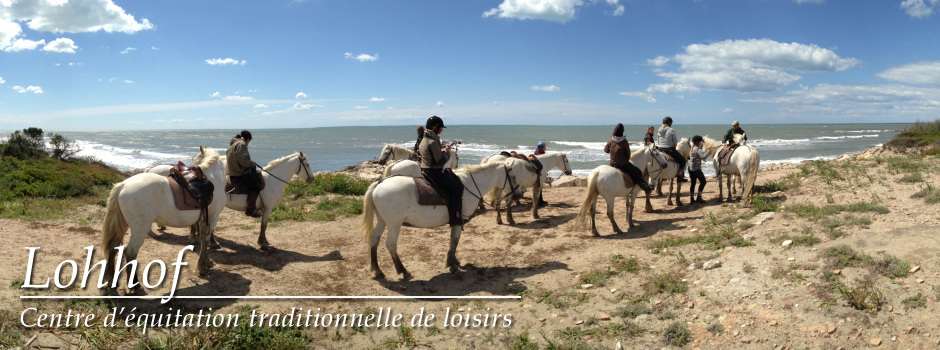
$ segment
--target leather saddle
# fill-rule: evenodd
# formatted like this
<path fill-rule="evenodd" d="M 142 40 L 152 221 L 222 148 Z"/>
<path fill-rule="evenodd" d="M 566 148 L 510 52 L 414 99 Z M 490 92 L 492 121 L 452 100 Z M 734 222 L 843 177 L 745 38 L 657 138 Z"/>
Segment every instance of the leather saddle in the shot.
<path fill-rule="evenodd" d="M 662 148 L 658 148 L 660 154 L 665 158 L 667 162 L 675 162 L 675 161 L 670 152 L 672 152 L 670 150 Z"/>
<path fill-rule="evenodd" d="M 718 155 L 719 161 L 719 165 L 723 166 L 729 164 L 731 157 L 736 149 L 741 145 L 737 143 L 732 143 L 727 145 L 720 151 Z"/>
<path fill-rule="evenodd" d="M 187 167 L 180 161 L 177 165 L 171 168 L 168 178 L 175 204 L 178 210 L 198 210 L 203 209 L 212 203 L 213 197 L 214 186 L 205 176 L 200 167 L 196 166 L 191 167 Z"/>
<path fill-rule="evenodd" d="M 416 188 L 416 193 L 418 200 L 418 204 L 424 206 L 433 206 L 446 205 L 451 194 L 449 191 L 434 182 L 426 173 L 422 172 L 422 178 L 413 178 Z M 461 183 L 461 179 L 451 172 L 444 172 L 449 175 L 455 180 Z"/>
<path fill-rule="evenodd" d="M 614 167 L 616 169 L 620 172 L 626 188 L 631 188 L 635 185 L 631 176 L 626 173 L 618 168 Z"/>

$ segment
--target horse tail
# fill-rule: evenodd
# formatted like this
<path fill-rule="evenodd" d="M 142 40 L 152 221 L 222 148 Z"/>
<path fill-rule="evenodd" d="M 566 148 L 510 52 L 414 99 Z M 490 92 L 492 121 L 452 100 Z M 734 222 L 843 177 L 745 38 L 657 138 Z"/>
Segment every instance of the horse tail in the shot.
<path fill-rule="evenodd" d="M 756 180 L 756 175 L 758 171 L 759 165 L 759 155 L 755 149 L 751 149 L 748 172 L 746 181 L 742 190 L 742 195 L 743 201 L 745 206 L 749 206 L 751 201 L 750 198 L 751 192 Z"/>
<path fill-rule="evenodd" d="M 374 202 L 372 196 L 373 191 L 379 182 L 375 182 L 371 184 L 364 197 L 363 208 L 363 216 L 360 225 L 360 230 L 364 235 L 367 243 L 371 241 L 371 235 L 375 228 L 375 213 Z"/>
<path fill-rule="evenodd" d="M 578 215 L 575 221 L 578 229 L 585 230 L 589 227 L 588 221 L 591 209 L 598 196 L 597 182 L 598 182 L 599 171 L 596 170 L 589 174 L 587 188 L 588 191 L 583 202 Z"/>
<path fill-rule="evenodd" d="M 121 210 L 118 200 L 119 195 L 125 184 L 122 182 L 115 185 L 112 189 L 107 200 L 107 206 L 106 213 L 102 227 L 101 247 L 105 250 L 105 254 L 109 253 L 113 247 L 109 244 L 114 240 L 122 243 L 124 235 L 128 229 L 128 225 Z"/>
<path fill-rule="evenodd" d="M 389 178 L 387 177 L 391 176 L 392 167 L 396 164 L 386 165 L 383 175 L 383 178 Z"/>

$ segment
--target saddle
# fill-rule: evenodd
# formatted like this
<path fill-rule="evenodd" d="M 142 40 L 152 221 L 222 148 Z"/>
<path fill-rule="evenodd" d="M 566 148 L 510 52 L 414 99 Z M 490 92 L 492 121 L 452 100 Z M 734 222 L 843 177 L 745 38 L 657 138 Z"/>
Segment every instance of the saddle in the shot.
<path fill-rule="evenodd" d="M 240 183 L 236 184 L 232 184 L 230 176 L 227 175 L 224 189 L 226 194 L 236 195 L 239 194 L 248 194 L 248 189 L 247 184 Z M 257 177 L 261 184 L 260 189 L 263 190 L 265 187 L 266 183 L 262 175 L 261 177 L 259 173 Z"/>
<path fill-rule="evenodd" d="M 635 185 L 631 176 L 624 172 L 618 168 L 614 167 L 616 169 L 620 172 L 626 188 L 631 188 Z"/>
<path fill-rule="evenodd" d="M 669 149 L 661 148 L 659 148 L 659 153 L 665 158 L 667 162 L 675 162 L 675 160 L 672 156 Z"/>
<path fill-rule="evenodd" d="M 424 206 L 446 206 L 451 194 L 449 191 L 435 183 L 426 173 L 422 172 L 422 178 L 413 178 L 416 188 L 416 193 L 418 200 L 418 204 Z M 448 174 L 454 179 L 459 182 L 462 182 L 456 175 L 451 172 L 445 172 Z"/>
<path fill-rule="evenodd" d="M 179 162 L 176 167 L 171 168 L 171 174 L 167 177 L 169 181 L 175 204 L 178 210 L 198 210 L 206 208 L 213 200 L 214 185 L 205 177 L 200 167 L 196 166 L 189 168 Z M 187 171 L 182 171 L 181 168 Z"/>
<path fill-rule="evenodd" d="M 724 166 L 729 164 L 732 155 L 737 148 L 741 145 L 737 143 L 732 143 L 727 145 L 721 150 L 720 150 L 718 155 L 719 161 L 719 166 Z"/>

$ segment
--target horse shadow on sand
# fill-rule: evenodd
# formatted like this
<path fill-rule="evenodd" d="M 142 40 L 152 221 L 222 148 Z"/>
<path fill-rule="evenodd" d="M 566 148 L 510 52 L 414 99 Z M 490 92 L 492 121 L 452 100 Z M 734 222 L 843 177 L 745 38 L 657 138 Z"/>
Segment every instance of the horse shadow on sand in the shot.
<path fill-rule="evenodd" d="M 239 274 L 231 272 L 214 269 L 205 277 L 198 277 L 202 283 L 197 285 L 178 289 L 174 292 L 174 297 L 165 304 L 161 304 L 161 299 L 166 297 L 169 293 L 140 295 L 155 299 L 111 299 L 120 312 L 122 306 L 127 312 L 141 313 L 145 312 L 165 314 L 169 308 L 175 309 L 182 309 L 183 313 L 192 312 L 199 312 L 195 310 L 208 308 L 219 309 L 237 303 L 238 299 L 197 299 L 175 298 L 175 296 L 244 296 L 249 294 L 252 282 Z M 164 284 L 172 283 L 172 279 L 167 279 Z M 175 314 L 175 310 L 169 313 Z M 185 276 L 181 278 L 191 278 Z"/>
<path fill-rule="evenodd" d="M 459 273 L 441 273 L 428 280 L 402 280 L 394 281 L 382 280 L 376 281 L 391 292 L 409 296 L 462 296 L 480 292 L 484 292 L 494 295 L 511 295 L 526 289 L 524 285 L 516 280 L 556 270 L 571 271 L 568 265 L 557 261 L 552 261 L 529 267 L 477 267 L 471 264 L 462 265 Z"/>
<path fill-rule="evenodd" d="M 532 220 L 525 223 L 519 223 L 519 216 L 513 218 L 518 222 L 510 227 L 532 230 L 555 228 L 567 223 L 573 220 L 577 217 L 577 213 L 562 214 L 564 215 L 550 216 L 545 214 L 541 214 L 539 219 Z M 531 215 L 527 217 L 531 220 Z"/>
<path fill-rule="evenodd" d="M 216 264 L 233 265 L 248 265 L 271 272 L 280 271 L 287 265 L 293 263 L 301 263 L 335 261 L 343 260 L 341 253 L 336 250 L 321 256 L 313 256 L 274 247 L 268 251 L 261 251 L 254 247 L 236 242 L 216 235 L 216 239 L 224 249 L 209 250 L 209 256 Z M 197 252 L 200 244 L 191 242 L 187 236 L 163 233 L 162 235 L 153 238 L 162 243 L 181 246 L 194 245 Z"/>
<path fill-rule="evenodd" d="M 698 220 L 698 217 L 684 217 L 682 218 L 669 218 L 641 221 L 636 220 L 637 226 L 629 229 L 620 234 L 614 234 L 611 229 L 607 228 L 604 229 L 598 228 L 600 236 L 591 238 L 598 239 L 618 240 L 629 239 L 635 239 L 651 237 L 660 231 L 682 230 L 686 226 L 680 226 L 676 223 Z M 602 219 L 607 222 L 606 214 L 602 217 L 597 217 L 598 223 Z M 626 227 L 625 222 L 621 229 Z"/>

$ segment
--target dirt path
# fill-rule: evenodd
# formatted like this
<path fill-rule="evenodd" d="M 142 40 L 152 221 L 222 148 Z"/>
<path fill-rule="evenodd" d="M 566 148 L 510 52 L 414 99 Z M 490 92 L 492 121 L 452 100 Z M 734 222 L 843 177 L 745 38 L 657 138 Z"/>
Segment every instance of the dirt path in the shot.
<path fill-rule="evenodd" d="M 668 238 L 692 238 L 712 229 L 702 218 L 711 211 L 718 219 L 747 215 L 751 209 L 715 202 L 717 186 L 710 178 L 705 194 L 708 203 L 689 205 L 687 183 L 683 191 L 684 207 L 666 207 L 665 197 L 652 198 L 655 213 L 643 213 L 642 198 L 636 207 L 637 227 L 615 236 L 605 214 L 605 201 L 599 200 L 597 222 L 601 238 L 575 229 L 574 219 L 585 192 L 584 188 L 546 189 L 544 197 L 551 205 L 540 210 L 541 220 L 531 220 L 527 200 L 513 211 L 517 226 L 496 225 L 493 211 L 481 213 L 467 225 L 458 249 L 463 271 L 452 275 L 443 268 L 450 230 L 403 228 L 398 246 L 403 262 L 415 278 L 410 281 L 399 280 L 383 242 L 379 250 L 379 263 L 390 279 L 378 282 L 369 278 L 367 245 L 357 229 L 360 217 L 339 218 L 331 222 L 284 222 L 269 228 L 268 238 L 275 249 L 267 253 L 257 250 L 257 222 L 231 210 L 224 211 L 217 235 L 223 248 L 210 253 L 216 264 L 206 278 L 184 269 L 176 295 L 381 295 L 385 296 L 460 295 L 511 295 L 527 290 L 522 300 L 461 302 L 454 300 L 253 300 L 173 301 L 170 307 L 190 310 L 206 308 L 228 313 L 248 303 L 267 313 L 289 312 L 292 307 L 335 313 L 361 312 L 367 308 L 389 307 L 408 316 L 422 308 L 442 316 L 448 308 L 512 315 L 512 327 L 444 329 L 439 335 L 428 335 L 425 329 L 414 330 L 417 343 L 439 349 L 506 348 L 524 333 L 544 347 L 547 343 L 538 332 L 557 344 L 564 341 L 557 329 L 589 330 L 624 321 L 622 309 L 632 307 L 631 299 L 645 294 L 651 278 L 673 275 L 683 279 L 687 292 L 646 294 L 651 314 L 625 319 L 646 330 L 638 337 L 582 335 L 584 344 L 612 348 L 619 342 L 626 348 L 663 348 L 665 328 L 677 321 L 689 327 L 692 340 L 685 348 L 720 348 L 789 346 L 793 348 L 855 348 L 867 346 L 877 337 L 884 348 L 933 348 L 940 342 L 935 286 L 940 280 L 940 226 L 937 206 L 912 197 L 923 185 L 898 183 L 901 174 L 882 173 L 885 166 L 866 161 L 876 181 L 823 183 L 815 176 L 802 181 L 802 186 L 773 195 L 784 209 L 753 228 L 736 221 L 730 224 L 753 245 L 716 250 L 691 243 L 651 252 L 651 246 Z M 2 267 L 0 277 L 7 286 L 24 278 L 28 253 L 24 247 L 40 246 L 33 278 L 46 281 L 61 260 L 72 259 L 84 268 L 86 246 L 97 245 L 98 230 L 70 222 L 40 223 L 0 220 Z M 866 266 L 841 268 L 840 277 L 846 286 L 871 280 L 887 300 L 879 312 L 860 311 L 848 306 L 839 293 L 821 294 L 828 264 L 820 254 L 828 248 L 845 244 L 876 258 L 891 254 L 910 261 L 920 269 L 905 277 L 891 278 L 874 275 Z M 810 222 L 785 209 L 797 204 L 826 205 L 828 194 L 832 203 L 854 203 L 880 197 L 890 210 L 888 214 L 867 214 L 872 220 L 871 224 L 841 227 L 846 236 L 829 240 L 819 222 Z M 396 329 L 366 329 L 363 335 L 342 328 L 336 341 L 335 327 L 306 330 L 315 344 L 328 348 L 381 348 L 387 339 L 396 338 Z M 186 229 L 171 228 L 146 241 L 138 258 L 143 265 L 157 258 L 170 263 L 188 242 Z M 97 289 L 34 292 L 0 287 L 0 309 L 21 313 L 24 308 L 65 309 L 65 302 L 22 300 L 19 295 L 97 295 Z M 606 270 L 613 255 L 636 256 L 640 272 L 620 272 L 590 289 L 580 289 L 585 274 Z M 795 235 L 809 233 L 825 241 L 811 246 L 782 247 L 775 239 L 782 234 Z M 81 344 L 77 336 L 54 337 L 42 331 L 35 344 Z M 160 312 L 168 307 L 153 301 L 121 301 L 119 305 Z M 757 184 L 776 180 L 799 169 L 760 172 Z M 927 306 L 906 310 L 901 301 L 921 292 Z M 720 261 L 719 268 L 689 270 L 687 265 L 713 259 Z M 621 198 L 614 209 L 621 229 L 627 227 Z M 169 282 L 148 294 L 157 296 L 169 293 Z M 937 186 L 939 177 L 925 172 L 926 181 Z M 23 334 L 21 343 L 37 332 L 30 329 Z M 549 291 L 555 296 L 538 300 Z M 724 331 L 712 333 L 718 323 Z"/>

